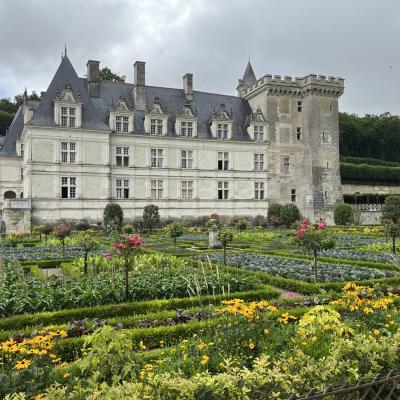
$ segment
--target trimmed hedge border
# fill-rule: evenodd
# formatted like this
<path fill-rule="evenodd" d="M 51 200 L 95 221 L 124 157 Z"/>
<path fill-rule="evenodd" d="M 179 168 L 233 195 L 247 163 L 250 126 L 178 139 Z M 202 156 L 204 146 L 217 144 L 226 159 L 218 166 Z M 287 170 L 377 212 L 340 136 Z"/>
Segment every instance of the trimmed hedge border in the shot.
<path fill-rule="evenodd" d="M 78 320 L 86 318 L 107 318 L 120 316 L 121 317 L 130 316 L 162 311 L 191 308 L 202 303 L 215 304 L 221 304 L 221 300 L 226 300 L 238 298 L 248 301 L 266 299 L 264 300 L 273 299 L 279 297 L 281 291 L 272 287 L 266 286 L 257 290 L 242 292 L 235 292 L 224 295 L 178 298 L 155 300 L 89 307 L 50 312 L 42 312 L 30 314 L 23 314 L 1 319 L 0 322 L 0 330 L 11 330 L 33 326 L 65 323 L 65 321 L 74 320 Z"/>

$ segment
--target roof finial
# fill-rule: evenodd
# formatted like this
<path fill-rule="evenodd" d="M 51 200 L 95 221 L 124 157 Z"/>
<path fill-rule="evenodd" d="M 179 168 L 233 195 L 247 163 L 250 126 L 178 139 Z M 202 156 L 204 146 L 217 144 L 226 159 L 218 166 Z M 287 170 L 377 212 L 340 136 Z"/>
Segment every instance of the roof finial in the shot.
<path fill-rule="evenodd" d="M 65 42 L 65 47 L 64 56 L 67 57 L 67 46 Z"/>

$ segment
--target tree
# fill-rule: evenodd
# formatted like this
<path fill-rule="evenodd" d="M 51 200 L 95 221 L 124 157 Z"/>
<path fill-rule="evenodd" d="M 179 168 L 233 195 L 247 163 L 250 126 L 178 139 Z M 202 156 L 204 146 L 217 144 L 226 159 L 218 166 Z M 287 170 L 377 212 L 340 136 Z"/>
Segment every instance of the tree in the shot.
<path fill-rule="evenodd" d="M 32 228 L 32 233 L 37 236 L 39 236 L 39 240 L 42 241 L 42 237 L 43 231 L 45 225 L 37 225 Z"/>
<path fill-rule="evenodd" d="M 100 70 L 100 80 L 118 82 L 124 82 L 124 79 L 118 75 L 112 72 L 110 68 L 106 67 L 105 67 Z"/>
<path fill-rule="evenodd" d="M 287 204 L 283 206 L 282 206 L 280 215 L 283 225 L 289 228 L 292 224 L 300 219 L 300 212 L 298 208 L 295 204 Z"/>
<path fill-rule="evenodd" d="M 72 237 L 73 243 L 82 248 L 84 252 L 84 274 L 87 275 L 88 271 L 88 256 L 90 252 L 97 250 L 100 246 L 100 242 L 92 230 L 82 231 L 77 233 Z"/>
<path fill-rule="evenodd" d="M 297 240 L 298 244 L 304 248 L 305 252 L 313 254 L 313 263 L 314 281 L 316 284 L 318 280 L 317 269 L 318 256 L 319 252 L 333 248 L 335 244 L 333 237 L 329 233 L 326 228 L 326 224 L 322 220 L 319 224 L 311 225 L 308 222 L 308 220 L 304 220 L 300 225 L 297 231 Z"/>
<path fill-rule="evenodd" d="M 231 230 L 226 228 L 220 230 L 217 235 L 217 238 L 223 247 L 223 262 L 225 266 L 226 264 L 226 254 L 227 246 L 233 239 L 233 234 Z"/>
<path fill-rule="evenodd" d="M 110 261 L 114 257 L 118 257 L 122 259 L 124 263 L 125 296 L 125 301 L 129 301 L 129 270 L 133 267 L 135 263 L 136 257 L 141 251 L 141 240 L 140 236 L 136 235 L 132 236 L 123 237 L 119 242 L 112 245 L 112 251 L 105 254 L 105 255 Z"/>
<path fill-rule="evenodd" d="M 185 231 L 185 228 L 181 223 L 176 222 L 169 224 L 167 227 L 168 236 L 173 239 L 174 247 L 175 248 L 176 248 L 176 244 L 177 238 L 178 238 L 183 235 Z"/>
<path fill-rule="evenodd" d="M 151 204 L 144 207 L 143 216 L 143 224 L 146 229 L 149 229 L 150 233 L 159 224 L 160 220 L 160 218 L 158 206 Z"/>
<path fill-rule="evenodd" d="M 390 235 L 392 238 L 392 250 L 393 254 L 396 254 L 396 237 L 400 236 L 400 227 L 398 224 L 392 223 L 391 223 L 388 228 L 388 231 Z"/>
<path fill-rule="evenodd" d="M 349 204 L 340 204 L 335 208 L 334 213 L 334 221 L 336 225 L 345 226 L 354 224 L 354 212 L 352 206 Z"/>
<path fill-rule="evenodd" d="M 267 223 L 275 227 L 279 226 L 282 222 L 281 214 L 282 212 L 282 205 L 277 203 L 273 203 L 268 207 L 267 218 Z"/>
<path fill-rule="evenodd" d="M 110 203 L 105 207 L 103 215 L 104 224 L 107 230 L 110 231 L 120 231 L 122 226 L 123 220 L 123 211 L 119 204 L 114 203 Z"/>
<path fill-rule="evenodd" d="M 0 110 L 0 136 L 2 136 L 6 135 L 7 130 L 11 124 L 12 121 L 15 115 L 2 110 Z"/>
<path fill-rule="evenodd" d="M 69 236 L 70 236 L 71 232 L 72 229 L 70 225 L 68 224 L 63 223 L 58 225 L 53 229 L 52 234 L 58 239 L 59 239 L 62 244 L 63 250 L 63 257 L 65 257 L 65 238 Z"/>
<path fill-rule="evenodd" d="M 400 221 L 400 196 L 396 195 L 392 195 L 394 196 L 388 196 L 385 200 L 385 202 L 382 215 L 382 219 L 389 220 L 396 224 Z"/>

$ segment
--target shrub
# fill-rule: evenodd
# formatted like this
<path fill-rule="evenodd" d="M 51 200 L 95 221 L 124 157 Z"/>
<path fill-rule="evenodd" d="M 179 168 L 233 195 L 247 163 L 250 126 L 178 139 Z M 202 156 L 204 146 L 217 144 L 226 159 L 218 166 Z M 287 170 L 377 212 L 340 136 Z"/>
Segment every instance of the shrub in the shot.
<path fill-rule="evenodd" d="M 150 204 L 150 205 L 145 206 L 143 213 L 143 223 L 144 227 L 148 229 L 149 229 L 151 233 L 153 229 L 158 226 L 160 222 L 160 218 L 158 206 Z"/>
<path fill-rule="evenodd" d="M 122 229 L 123 233 L 128 234 L 126 235 L 132 234 L 134 233 L 134 229 L 132 225 L 128 224 L 126 225 L 124 225 Z"/>
<path fill-rule="evenodd" d="M 338 206 L 337 206 L 334 211 L 334 221 L 336 225 L 350 225 L 354 224 L 354 215 L 353 208 L 348 204 L 342 204 Z"/>
<path fill-rule="evenodd" d="M 340 171 L 343 182 L 360 182 L 387 183 L 400 183 L 400 168 L 396 167 L 381 166 L 379 165 L 374 166 L 365 164 L 356 164 L 346 163 L 340 162 Z"/>
<path fill-rule="evenodd" d="M 287 204 L 283 206 L 282 206 L 280 215 L 282 222 L 283 225 L 289 228 L 291 225 L 300 219 L 300 212 L 298 208 L 295 204 Z"/>
<path fill-rule="evenodd" d="M 391 222 L 396 223 L 400 221 L 400 196 L 396 195 L 394 195 L 386 198 L 382 216 L 383 219 L 393 221 Z"/>
<path fill-rule="evenodd" d="M 228 243 L 232 241 L 233 239 L 233 234 L 231 230 L 227 229 L 222 229 L 218 232 L 217 236 L 218 240 L 219 240 L 223 247 L 223 258 L 224 266 L 226 263 L 226 250 Z"/>
<path fill-rule="evenodd" d="M 71 235 L 72 227 L 68 224 L 64 224 L 66 223 L 58 225 L 53 229 L 52 233 L 53 235 L 54 236 L 61 241 L 63 249 L 63 255 L 65 251 L 65 238 Z"/>
<path fill-rule="evenodd" d="M 236 224 L 236 228 L 240 231 L 243 231 L 247 229 L 248 228 L 248 224 L 246 220 L 245 219 L 241 219 L 239 220 L 238 220 Z"/>
<path fill-rule="evenodd" d="M 104 224 L 106 228 L 107 229 L 113 231 L 120 231 L 122 226 L 123 220 L 123 211 L 119 204 L 114 203 L 110 203 L 105 207 L 103 215 Z"/>
<path fill-rule="evenodd" d="M 282 205 L 281 205 L 277 203 L 272 203 L 268 208 L 267 219 L 267 223 L 272 226 L 279 226 L 282 222 L 281 214 L 282 212 Z"/>

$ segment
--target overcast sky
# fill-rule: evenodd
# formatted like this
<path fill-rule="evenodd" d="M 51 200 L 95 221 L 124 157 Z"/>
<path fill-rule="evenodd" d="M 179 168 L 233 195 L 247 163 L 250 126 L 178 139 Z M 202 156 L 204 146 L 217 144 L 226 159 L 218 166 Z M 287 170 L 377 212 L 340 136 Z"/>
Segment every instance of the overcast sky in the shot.
<path fill-rule="evenodd" d="M 128 83 L 133 81 L 133 64 L 135 60 L 146 61 L 146 83 L 159 86 L 181 87 L 183 73 L 190 72 L 194 73 L 194 89 L 229 94 L 236 94 L 237 79 L 242 76 L 249 56 L 257 77 L 270 73 L 284 75 L 301 76 L 312 73 L 345 77 L 346 89 L 340 103 L 341 110 L 361 114 L 390 112 L 400 115 L 400 97 L 397 91 L 400 83 L 400 0 L 159 0 L 0 0 L 0 97 L 11 97 L 23 91 L 25 86 L 38 92 L 47 88 L 60 62 L 61 53 L 66 42 L 69 57 L 79 75 L 84 76 L 87 59 L 100 60 L 102 67 L 107 66 L 120 75 L 126 75 Z"/>

